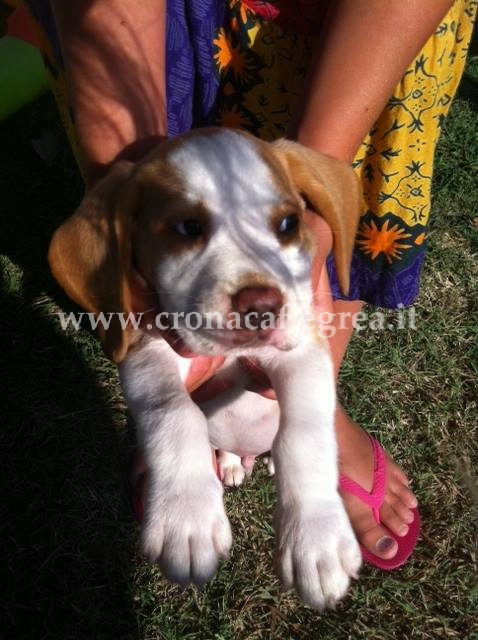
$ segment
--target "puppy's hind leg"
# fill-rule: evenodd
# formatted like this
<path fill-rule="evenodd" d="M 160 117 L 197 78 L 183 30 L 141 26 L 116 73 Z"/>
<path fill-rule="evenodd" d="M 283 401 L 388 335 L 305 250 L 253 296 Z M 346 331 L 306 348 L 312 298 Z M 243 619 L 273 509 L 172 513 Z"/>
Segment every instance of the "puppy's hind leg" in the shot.
<path fill-rule="evenodd" d="M 266 465 L 268 473 L 271 477 L 275 475 L 275 467 L 274 462 L 272 457 L 272 453 L 268 454 L 270 455 L 264 457 L 263 460 L 264 465 Z"/>
<path fill-rule="evenodd" d="M 224 485 L 228 487 L 235 487 L 240 486 L 248 475 L 252 472 L 253 462 L 245 468 L 243 465 L 239 456 L 233 453 L 219 449 L 217 456 L 217 461 L 219 472 L 219 476 Z M 248 462 L 252 457 L 253 456 L 248 456 Z"/>

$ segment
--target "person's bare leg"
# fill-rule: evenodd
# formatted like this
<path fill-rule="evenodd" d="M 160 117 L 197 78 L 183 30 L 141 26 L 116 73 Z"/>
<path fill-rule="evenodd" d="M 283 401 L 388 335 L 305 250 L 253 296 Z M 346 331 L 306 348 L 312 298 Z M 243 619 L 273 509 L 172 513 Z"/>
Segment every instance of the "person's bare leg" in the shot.
<path fill-rule="evenodd" d="M 356 481 L 368 491 L 372 490 L 373 470 L 373 457 L 369 437 L 361 427 L 352 420 L 343 407 L 339 403 L 336 413 L 336 432 L 338 444 L 340 472 Z M 408 531 L 408 526 L 413 519 L 413 515 L 410 510 L 417 505 L 416 498 L 408 487 L 408 479 L 404 472 L 387 456 L 387 477 L 385 497 L 380 513 L 382 522 L 397 536 L 405 536 Z M 383 527 L 377 525 L 370 509 L 357 498 L 344 491 L 342 495 L 355 532 L 361 544 L 373 553 L 384 558 L 392 558 L 398 550 L 397 542 L 387 534 Z M 353 327 L 349 316 L 359 312 L 362 307 L 362 302 L 350 302 L 336 301 L 332 306 L 337 318 L 345 319 L 346 328 L 338 329 L 330 344 L 335 366 L 338 371 L 347 347 L 353 333 Z M 386 423 L 382 427 L 386 429 Z"/>

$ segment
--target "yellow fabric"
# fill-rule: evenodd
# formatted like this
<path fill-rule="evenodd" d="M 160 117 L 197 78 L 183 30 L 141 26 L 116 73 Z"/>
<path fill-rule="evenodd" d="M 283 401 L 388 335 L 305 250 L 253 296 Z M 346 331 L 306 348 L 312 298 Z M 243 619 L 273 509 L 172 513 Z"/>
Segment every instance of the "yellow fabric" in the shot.
<path fill-rule="evenodd" d="M 425 230 L 415 235 L 409 228 L 427 225 L 431 206 L 431 183 L 435 150 L 443 120 L 447 113 L 463 72 L 477 5 L 476 0 L 456 0 L 449 13 L 406 72 L 375 126 L 357 153 L 354 164 L 363 184 L 365 198 L 369 208 L 380 218 L 386 218 L 390 213 L 403 220 L 404 226 L 369 222 L 361 224 L 358 242 L 360 248 L 372 257 L 383 251 L 389 260 L 399 259 L 413 244 L 422 245 L 425 239 Z"/>

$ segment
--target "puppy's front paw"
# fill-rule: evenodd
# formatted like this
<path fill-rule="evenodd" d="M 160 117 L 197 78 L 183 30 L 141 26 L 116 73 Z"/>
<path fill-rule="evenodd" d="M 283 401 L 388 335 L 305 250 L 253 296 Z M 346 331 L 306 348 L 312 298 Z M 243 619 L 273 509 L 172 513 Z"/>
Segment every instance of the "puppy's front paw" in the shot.
<path fill-rule="evenodd" d="M 351 577 L 356 577 L 361 564 L 361 553 L 340 498 L 328 501 L 322 500 L 314 504 L 298 504 L 291 506 L 279 507 L 276 516 L 278 536 L 278 563 L 280 576 L 286 588 L 294 587 L 301 598 L 309 605 L 320 610 L 328 606 L 333 607 L 346 593 Z"/>
<path fill-rule="evenodd" d="M 155 488 L 154 483 L 150 486 L 147 497 L 147 505 L 142 535 L 142 550 L 150 562 L 157 562 L 163 575 L 173 582 L 183 585 L 191 583 L 202 585 L 214 576 L 220 559 L 227 559 L 232 541 L 231 531 L 222 500 L 222 486 L 213 472 L 203 479 Z"/>

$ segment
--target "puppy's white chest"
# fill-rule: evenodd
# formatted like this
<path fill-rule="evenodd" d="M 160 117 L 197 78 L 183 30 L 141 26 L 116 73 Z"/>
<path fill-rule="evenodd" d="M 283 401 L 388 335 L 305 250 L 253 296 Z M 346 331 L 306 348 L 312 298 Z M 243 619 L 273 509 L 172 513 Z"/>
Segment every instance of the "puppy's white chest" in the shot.
<path fill-rule="evenodd" d="M 215 379 L 218 383 L 228 385 L 228 389 L 210 400 L 200 403 L 200 407 L 207 419 L 209 438 L 211 443 L 215 448 L 225 450 L 240 456 L 257 456 L 270 450 L 279 425 L 279 409 L 277 401 L 266 398 L 245 388 L 249 379 L 247 374 L 236 358 L 228 357 L 223 366 L 216 374 Z M 191 359 L 180 358 L 182 374 L 186 379 L 191 363 Z"/>
<path fill-rule="evenodd" d="M 235 398 L 234 392 L 230 392 L 230 398 L 223 398 L 228 403 L 221 406 L 221 399 L 216 400 L 216 407 L 212 401 L 208 407 L 202 407 L 208 419 L 208 430 L 211 443 L 215 448 L 228 451 L 241 457 L 248 456 L 258 456 L 270 450 L 279 425 L 279 411 L 277 402 L 245 390 L 241 395 Z"/>

